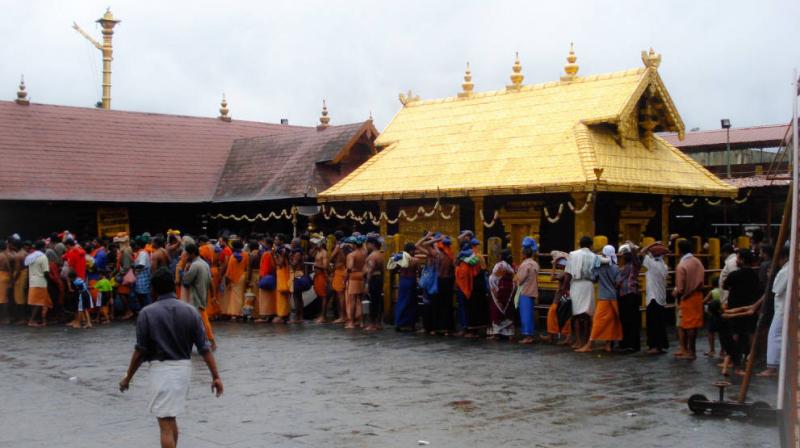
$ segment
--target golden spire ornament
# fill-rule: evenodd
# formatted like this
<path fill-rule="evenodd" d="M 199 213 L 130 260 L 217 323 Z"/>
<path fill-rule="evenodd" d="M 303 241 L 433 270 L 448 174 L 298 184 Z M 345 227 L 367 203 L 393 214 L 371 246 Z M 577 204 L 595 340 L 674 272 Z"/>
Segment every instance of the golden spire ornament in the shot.
<path fill-rule="evenodd" d="M 655 52 L 652 46 L 649 51 L 642 51 L 641 54 L 642 60 L 645 67 L 656 69 L 658 68 L 661 62 L 661 54 Z"/>
<path fill-rule="evenodd" d="M 579 69 L 579 65 L 576 62 L 577 58 L 574 51 L 574 43 L 571 43 L 569 53 L 567 57 L 567 63 L 564 67 L 565 75 L 561 76 L 561 81 L 572 81 L 577 77 L 577 73 Z"/>
<path fill-rule="evenodd" d="M 512 73 L 510 77 L 512 84 L 507 85 L 507 90 L 518 90 L 522 87 L 522 83 L 524 79 L 524 75 L 521 74 L 522 68 L 519 58 L 518 52 L 516 52 L 515 61 L 512 67 Z"/>
<path fill-rule="evenodd" d="M 227 122 L 231 122 L 231 117 L 227 114 L 229 114 L 229 110 L 228 105 L 225 94 L 223 92 L 222 96 L 222 100 L 220 104 L 220 108 L 219 110 L 220 114 L 218 118 L 223 121 Z"/>
<path fill-rule="evenodd" d="M 466 64 L 466 70 L 464 76 L 464 81 L 462 84 L 462 92 L 459 92 L 458 95 L 459 98 L 465 98 L 471 96 L 474 88 L 474 85 L 472 81 L 472 78 L 469 61 Z"/>
<path fill-rule="evenodd" d="M 317 129 L 323 129 L 328 127 L 329 126 L 330 118 L 328 115 L 328 111 L 325 98 L 324 100 L 323 98 L 323 105 L 321 115 L 319 119 L 320 123 L 317 127 Z"/>
<path fill-rule="evenodd" d="M 30 101 L 27 98 L 28 92 L 27 94 L 26 86 L 24 80 L 24 75 L 22 75 L 21 78 L 17 93 L 17 97 L 15 100 L 16 103 L 20 105 L 29 105 Z"/>

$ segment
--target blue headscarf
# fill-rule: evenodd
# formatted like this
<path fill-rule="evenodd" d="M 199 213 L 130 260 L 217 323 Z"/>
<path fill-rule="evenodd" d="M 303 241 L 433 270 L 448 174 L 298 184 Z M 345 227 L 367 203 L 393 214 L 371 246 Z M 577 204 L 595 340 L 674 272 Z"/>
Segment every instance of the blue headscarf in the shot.
<path fill-rule="evenodd" d="M 527 236 L 523 238 L 522 243 L 522 247 L 530 249 L 534 252 L 538 252 L 538 245 L 535 239 L 529 236 Z"/>

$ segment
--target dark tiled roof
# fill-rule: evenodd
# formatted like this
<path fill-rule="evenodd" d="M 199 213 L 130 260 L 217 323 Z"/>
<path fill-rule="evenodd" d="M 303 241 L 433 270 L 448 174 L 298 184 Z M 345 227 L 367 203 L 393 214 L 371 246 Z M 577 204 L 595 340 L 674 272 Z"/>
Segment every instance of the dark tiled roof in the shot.
<path fill-rule="evenodd" d="M 234 142 L 213 197 L 213 202 L 227 202 L 280 199 L 295 197 L 316 197 L 317 192 L 325 190 L 347 174 L 328 162 L 337 162 L 363 137 L 370 143 L 369 148 L 373 151 L 371 143 L 378 134 L 371 121 L 346 125 L 332 126 L 322 129 L 306 128 L 281 135 L 238 139 Z"/>
<path fill-rule="evenodd" d="M 780 124 L 730 129 L 730 141 L 732 149 L 737 149 L 778 147 L 787 135 L 788 124 Z M 727 131 L 723 129 L 710 130 L 687 132 L 683 141 L 679 140 L 676 133 L 665 133 L 660 136 L 671 144 L 687 152 L 695 151 L 724 150 L 726 146 Z"/>
<path fill-rule="evenodd" d="M 293 192 L 304 191 L 294 183 L 304 184 L 308 176 L 298 179 L 319 160 L 327 160 L 336 155 L 336 149 L 348 131 L 364 125 L 334 126 L 318 133 L 315 128 L 281 125 L 239 120 L 225 122 L 215 118 L 209 118 L 35 104 L 24 106 L 8 101 L 0 101 L 0 157 L 3 174 L 0 178 L 0 199 L 17 200 L 196 203 L 210 201 L 217 186 L 229 185 L 229 181 L 219 182 L 235 139 L 260 136 L 271 147 L 282 148 L 282 156 L 269 159 L 269 165 L 258 165 L 262 175 L 267 170 L 291 169 L 289 174 L 271 180 L 269 189 L 262 185 L 262 191 L 273 192 L 286 191 Z M 287 189 L 280 186 L 281 182 L 292 183 Z M 315 176 L 316 183 L 324 177 Z"/>

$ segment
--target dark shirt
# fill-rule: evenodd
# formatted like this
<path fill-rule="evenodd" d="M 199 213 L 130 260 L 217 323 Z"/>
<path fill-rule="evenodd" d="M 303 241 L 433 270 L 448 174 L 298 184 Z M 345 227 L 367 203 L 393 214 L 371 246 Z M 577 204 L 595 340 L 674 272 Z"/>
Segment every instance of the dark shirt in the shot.
<path fill-rule="evenodd" d="M 190 359 L 192 346 L 196 346 L 199 353 L 203 354 L 209 351 L 210 347 L 199 312 L 192 305 L 179 301 L 174 293 L 159 296 L 156 302 L 143 308 L 137 319 L 136 326 L 137 341 L 135 349 L 143 354 L 146 361 L 157 361 Z"/>
<path fill-rule="evenodd" d="M 759 298 L 759 288 L 758 273 L 751 268 L 745 267 L 732 272 L 726 277 L 723 288 L 730 291 L 727 304 L 728 308 L 734 308 L 751 305 Z"/>

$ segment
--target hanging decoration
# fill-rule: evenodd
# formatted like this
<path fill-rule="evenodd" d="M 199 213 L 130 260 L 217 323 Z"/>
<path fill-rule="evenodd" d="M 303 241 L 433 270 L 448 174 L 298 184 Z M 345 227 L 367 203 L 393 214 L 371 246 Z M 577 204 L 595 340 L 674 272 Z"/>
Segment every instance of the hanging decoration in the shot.
<path fill-rule="evenodd" d="M 681 205 L 686 208 L 690 208 L 695 206 L 700 198 L 695 197 L 690 201 L 687 202 L 680 198 L 672 199 L 672 202 L 677 202 Z M 742 204 L 748 201 L 752 192 L 752 189 L 746 192 L 745 196 L 740 199 L 735 198 L 731 199 L 734 203 L 738 204 Z M 703 198 L 705 203 L 711 206 L 718 206 L 722 203 L 723 199 L 721 198 L 716 199 L 716 200 L 708 198 Z"/>
<path fill-rule="evenodd" d="M 481 209 L 479 212 L 482 223 L 484 227 L 488 228 L 492 228 L 496 223 L 499 218 L 499 212 L 495 210 L 493 217 L 491 221 L 487 223 L 484 216 L 484 211 Z"/>
<path fill-rule="evenodd" d="M 581 214 L 587 211 L 590 203 L 592 202 L 593 194 L 594 193 L 589 193 L 587 196 L 586 202 L 584 204 L 581 208 L 577 209 L 575 207 L 572 203 L 568 201 L 567 203 L 571 211 L 573 211 L 577 216 L 577 214 Z M 561 212 L 562 211 L 559 211 L 559 216 Z M 559 209 L 561 210 L 561 206 Z"/>
<path fill-rule="evenodd" d="M 224 220 L 245 221 L 252 222 L 259 221 L 266 222 L 272 219 L 286 219 L 291 220 L 294 213 L 296 215 L 296 208 L 292 207 L 288 212 L 285 208 L 280 213 L 270 212 L 265 216 L 260 213 L 253 217 L 250 217 L 245 214 L 238 216 L 234 214 L 229 215 L 219 214 L 209 216 L 209 218 L 216 220 L 219 219 Z"/>
<path fill-rule="evenodd" d="M 321 209 L 324 219 L 329 220 L 335 217 L 342 220 L 346 219 L 350 219 L 362 225 L 368 221 L 377 226 L 384 220 L 389 224 L 396 224 L 400 219 L 404 219 L 409 222 L 413 222 L 422 216 L 428 218 L 432 217 L 438 213 L 441 218 L 447 220 L 451 219 L 455 213 L 456 209 L 455 205 L 452 206 L 449 212 L 445 212 L 441 203 L 437 200 L 433 207 L 428 211 L 424 206 L 420 206 L 413 215 L 408 214 L 405 210 L 401 209 L 394 219 L 389 218 L 386 212 L 382 211 L 376 216 L 373 212 L 368 211 L 358 214 L 352 210 L 347 210 L 346 214 L 339 214 L 333 206 L 322 205 Z"/>
<path fill-rule="evenodd" d="M 741 199 L 734 199 L 733 201 L 737 204 L 742 204 L 746 202 L 749 198 L 751 194 L 752 190 L 748 190 L 747 194 Z"/>
<path fill-rule="evenodd" d="M 560 219 L 564 208 L 564 204 L 560 202 L 558 209 L 558 211 L 555 217 L 552 217 L 547 209 L 547 207 L 543 207 L 543 211 L 546 219 L 552 224 L 557 223 Z"/>

